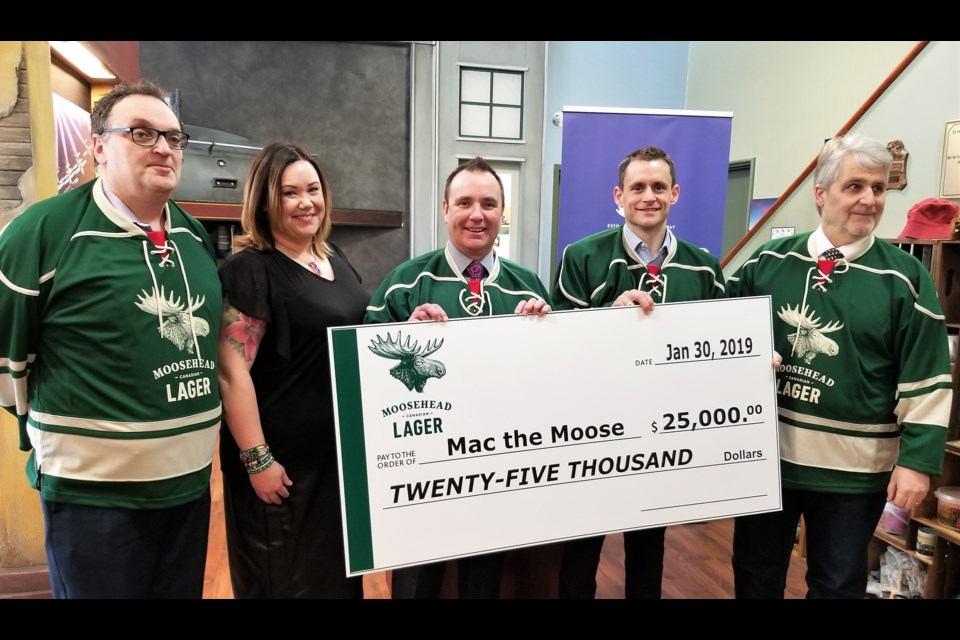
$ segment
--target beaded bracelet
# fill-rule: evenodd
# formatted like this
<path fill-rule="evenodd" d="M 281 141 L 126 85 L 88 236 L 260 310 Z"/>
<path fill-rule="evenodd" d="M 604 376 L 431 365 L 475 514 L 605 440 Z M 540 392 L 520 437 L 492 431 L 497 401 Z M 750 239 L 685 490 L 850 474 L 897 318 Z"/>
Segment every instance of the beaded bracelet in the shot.
<path fill-rule="evenodd" d="M 254 475 L 263 471 L 271 465 L 275 460 L 274 456 L 270 451 L 269 446 L 264 443 L 251 448 L 239 451 L 239 456 L 249 475 Z"/>
<path fill-rule="evenodd" d="M 244 464 L 249 475 L 255 475 L 267 469 L 275 460 L 273 454 L 268 452 L 265 457 L 255 462 L 248 463 Z"/>
<path fill-rule="evenodd" d="M 250 461 L 255 460 L 266 455 L 270 450 L 267 444 L 263 443 L 254 447 L 240 451 L 239 455 L 242 462 L 246 463 Z"/>

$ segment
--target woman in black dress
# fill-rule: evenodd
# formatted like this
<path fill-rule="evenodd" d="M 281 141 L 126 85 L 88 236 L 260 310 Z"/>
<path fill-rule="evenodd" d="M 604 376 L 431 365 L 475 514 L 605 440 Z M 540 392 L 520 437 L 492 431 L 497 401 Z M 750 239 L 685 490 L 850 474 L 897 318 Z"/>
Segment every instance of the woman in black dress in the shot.
<path fill-rule="evenodd" d="M 256 156 L 247 175 L 242 215 L 244 234 L 235 241 L 235 252 L 220 269 L 224 298 L 220 340 L 220 383 L 225 425 L 220 444 L 229 564 L 236 598 L 363 598 L 362 579 L 346 578 L 327 334 L 327 327 L 360 324 L 370 296 L 361 286 L 359 276 L 340 249 L 326 240 L 330 232 L 332 207 L 329 187 L 316 160 L 298 144 L 272 143 Z"/>

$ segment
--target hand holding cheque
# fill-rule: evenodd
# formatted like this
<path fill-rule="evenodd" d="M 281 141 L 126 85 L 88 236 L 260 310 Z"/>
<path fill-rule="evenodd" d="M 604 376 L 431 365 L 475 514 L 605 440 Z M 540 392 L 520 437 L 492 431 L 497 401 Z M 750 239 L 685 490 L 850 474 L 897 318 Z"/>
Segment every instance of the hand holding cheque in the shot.
<path fill-rule="evenodd" d="M 349 571 L 359 573 L 609 532 L 779 509 L 779 477 L 775 390 L 769 299 L 761 297 L 659 305 L 654 313 L 629 308 L 555 312 L 540 318 L 516 316 L 330 328 Z M 436 373 L 418 391 L 406 387 L 391 371 L 397 365 L 369 347 L 389 340 L 412 348 L 429 343 Z M 479 398 L 471 373 L 487 370 L 497 393 Z"/>

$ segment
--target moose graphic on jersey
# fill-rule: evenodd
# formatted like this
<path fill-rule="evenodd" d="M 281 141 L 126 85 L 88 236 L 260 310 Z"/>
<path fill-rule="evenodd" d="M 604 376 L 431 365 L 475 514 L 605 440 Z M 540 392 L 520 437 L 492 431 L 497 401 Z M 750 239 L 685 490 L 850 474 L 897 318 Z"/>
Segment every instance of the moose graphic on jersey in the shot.
<path fill-rule="evenodd" d="M 162 338 L 168 339 L 182 352 L 185 348 L 190 354 L 194 353 L 195 335 L 204 336 L 209 335 L 209 325 L 207 321 L 193 315 L 204 303 L 206 299 L 202 295 L 195 300 L 190 298 L 187 305 L 182 304 L 180 298 L 175 298 L 175 294 L 171 292 L 168 300 L 165 296 L 165 291 L 162 286 L 158 296 L 154 287 L 149 295 L 144 289 L 138 296 L 136 306 L 145 312 L 158 316 L 159 322 L 159 332 Z"/>
<path fill-rule="evenodd" d="M 445 375 L 446 369 L 444 363 L 425 357 L 435 352 L 443 345 L 443 339 L 427 342 L 421 349 L 418 342 L 410 343 L 410 335 L 403 344 L 401 333 L 398 331 L 396 342 L 388 333 L 385 341 L 379 334 L 376 341 L 371 340 L 372 346 L 367 347 L 375 354 L 388 359 L 396 359 L 401 361 L 390 370 L 390 374 L 406 385 L 408 389 L 422 393 L 425 385 L 429 378 L 440 378 Z"/>
<path fill-rule="evenodd" d="M 795 309 L 788 304 L 785 310 L 782 306 L 777 315 L 786 323 L 797 328 L 796 332 L 788 335 L 788 339 L 793 346 L 791 354 L 802 358 L 806 364 L 810 364 L 819 353 L 835 357 L 839 352 L 838 344 L 824 334 L 833 332 L 843 328 L 843 323 L 832 322 L 822 327 L 820 318 L 816 318 L 813 309 L 807 314 L 808 309 L 805 305 L 802 311 L 799 304 Z"/>

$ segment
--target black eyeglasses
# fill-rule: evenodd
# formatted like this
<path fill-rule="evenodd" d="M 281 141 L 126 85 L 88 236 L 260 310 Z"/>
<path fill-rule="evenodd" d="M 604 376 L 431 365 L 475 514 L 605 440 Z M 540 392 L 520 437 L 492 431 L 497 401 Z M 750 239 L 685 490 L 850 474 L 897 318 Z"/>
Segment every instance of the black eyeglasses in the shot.
<path fill-rule="evenodd" d="M 174 150 L 181 150 L 186 147 L 190 136 L 182 131 L 160 131 L 156 129 L 147 127 L 125 127 L 121 128 L 113 128 L 103 129 L 103 132 L 125 132 L 129 133 L 133 142 L 139 146 L 146 147 L 151 147 L 157 144 L 161 135 L 165 138 L 169 147 Z"/>

